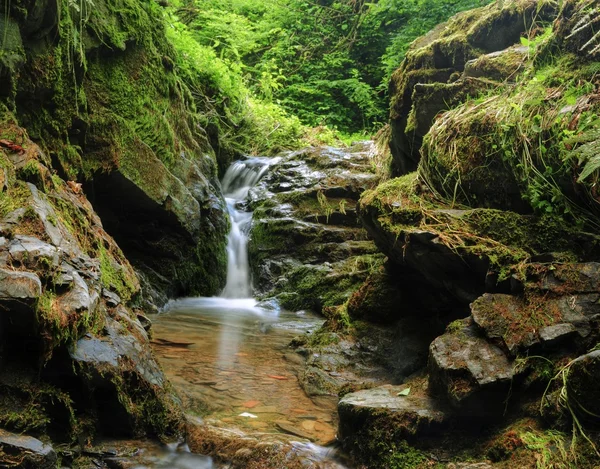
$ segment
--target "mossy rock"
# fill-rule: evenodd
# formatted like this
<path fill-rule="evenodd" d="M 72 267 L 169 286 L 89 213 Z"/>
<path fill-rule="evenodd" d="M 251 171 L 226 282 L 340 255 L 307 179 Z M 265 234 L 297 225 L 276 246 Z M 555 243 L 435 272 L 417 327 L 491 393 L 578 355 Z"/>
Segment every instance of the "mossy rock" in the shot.
<path fill-rule="evenodd" d="M 466 63 L 463 75 L 464 77 L 483 78 L 499 82 L 507 81 L 512 82 L 516 81 L 519 77 L 519 73 L 523 71 L 528 62 L 529 56 L 529 47 L 520 45 L 511 47 L 501 51 L 483 55 Z"/>
<path fill-rule="evenodd" d="M 579 357 L 571 363 L 567 371 L 566 380 L 567 401 L 571 408 L 578 416 L 586 421 L 590 421 L 597 422 L 598 415 L 600 415 L 600 383 L 598 379 L 600 375 L 600 351 L 596 350 L 585 355 Z"/>
<path fill-rule="evenodd" d="M 490 76 L 480 72 L 477 80 L 482 80 L 477 86 L 473 86 L 473 75 L 461 77 L 468 63 L 473 67 L 473 60 L 490 53 L 501 51 L 520 42 L 520 36 L 531 29 L 533 24 L 549 22 L 556 16 L 556 6 L 549 0 L 541 3 L 531 0 L 512 0 L 501 4 L 493 3 L 487 6 L 458 14 L 413 43 L 399 69 L 392 76 L 390 84 L 391 110 L 390 116 L 392 130 L 390 144 L 392 155 L 392 174 L 401 175 L 415 170 L 420 159 L 419 151 L 424 137 L 436 116 L 443 111 L 450 109 L 470 96 L 476 95 L 489 87 L 489 80 L 497 79 L 499 67 L 489 66 Z M 479 72 L 485 71 L 481 58 Z"/>
<path fill-rule="evenodd" d="M 227 215 L 218 184 L 216 159 L 203 125 L 205 121 L 188 85 L 174 67 L 176 54 L 166 35 L 162 8 L 155 2 L 140 3 L 130 0 L 84 1 L 76 5 L 66 0 L 54 2 L 30 2 L 8 5 L 6 25 L 21 33 L 12 47 L 17 52 L 24 49 L 23 60 L 0 72 L 8 74 L 10 92 L 6 99 L 7 106 L 15 111 L 21 123 L 44 150 L 43 164 L 54 169 L 66 180 L 79 181 L 104 220 L 106 229 L 117 238 L 139 269 L 146 273 L 158 302 L 166 302 L 166 295 L 195 294 L 213 295 L 224 286 Z M 48 178 L 31 165 L 19 169 L 25 178 L 36 185 Z M 156 249 L 156 239 L 166 238 L 167 250 Z M 204 89 L 198 77 L 197 90 Z M 130 242 L 133 237 L 141 239 L 139 243 Z"/>
<path fill-rule="evenodd" d="M 570 260 L 594 260 L 599 253 L 598 237 L 569 226 L 559 217 L 549 215 L 539 216 L 522 215 L 514 212 L 488 209 L 457 209 L 438 202 L 423 187 L 414 173 L 387 181 L 374 190 L 365 192 L 359 204 L 359 212 L 366 227 L 378 246 L 397 267 L 419 276 L 420 281 L 452 296 L 462 302 L 469 303 L 486 291 L 500 291 L 511 287 L 506 282 L 514 275 L 523 283 L 527 275 L 523 267 L 527 262 L 545 254 L 554 253 L 554 257 Z"/>

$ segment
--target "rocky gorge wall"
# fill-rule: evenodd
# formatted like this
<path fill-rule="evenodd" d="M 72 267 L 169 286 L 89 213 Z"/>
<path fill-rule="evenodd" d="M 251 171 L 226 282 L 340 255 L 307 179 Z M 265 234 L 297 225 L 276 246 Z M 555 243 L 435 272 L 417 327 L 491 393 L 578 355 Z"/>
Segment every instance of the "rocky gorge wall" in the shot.
<path fill-rule="evenodd" d="M 398 318 L 430 314 L 446 324 L 446 330 L 428 345 L 428 365 L 407 379 L 346 394 L 339 403 L 340 423 L 339 435 L 345 446 L 368 467 L 595 467 L 600 459 L 594 405 L 598 384 L 596 348 L 600 338 L 598 204 L 596 196 L 598 135 L 597 104 L 598 3 L 590 1 L 540 2 L 518 1 L 498 3 L 460 14 L 414 43 L 391 82 L 391 169 L 398 176 L 363 194 L 358 205 L 359 216 L 381 251 L 387 255 L 389 278 L 360 288 L 349 301 L 358 316 L 373 320 L 372 310 L 386 311 Z M 441 295 L 437 308 L 415 308 L 414 302 L 398 300 L 393 306 L 384 301 L 389 291 L 404 292 L 410 278 L 431 295 Z M 441 303 L 455 308 L 439 309 Z"/>
<path fill-rule="evenodd" d="M 161 6 L 154 2 L 117 1 L 79 2 L 51 0 L 43 2 L 3 2 L 7 15 L 2 23 L 3 51 L 0 60 L 0 74 L 5 103 L 31 138 L 41 145 L 49 166 L 63 179 L 82 183 L 84 191 L 103 220 L 104 226 L 117 240 L 144 280 L 144 291 L 160 305 L 170 296 L 185 294 L 213 294 L 223 287 L 226 267 L 225 238 L 228 226 L 224 202 L 218 187 L 217 166 L 212 143 L 218 142 L 218 137 L 209 136 L 191 91 L 177 73 L 176 54 L 166 37 Z"/>
<path fill-rule="evenodd" d="M 224 286 L 226 271 L 226 235 L 229 224 L 217 174 L 218 132 L 208 131 L 191 91 L 177 73 L 176 55 L 166 36 L 161 5 L 152 1 L 18 1 L 2 1 L 3 17 L 0 21 L 0 294 L 0 459 L 10 467 L 48 467 L 76 464 L 84 448 L 97 436 L 127 438 L 149 435 L 162 439 L 180 438 L 185 433 L 181 408 L 150 348 L 150 323 L 145 315 L 163 305 L 169 297 L 187 294 L 213 295 Z"/>

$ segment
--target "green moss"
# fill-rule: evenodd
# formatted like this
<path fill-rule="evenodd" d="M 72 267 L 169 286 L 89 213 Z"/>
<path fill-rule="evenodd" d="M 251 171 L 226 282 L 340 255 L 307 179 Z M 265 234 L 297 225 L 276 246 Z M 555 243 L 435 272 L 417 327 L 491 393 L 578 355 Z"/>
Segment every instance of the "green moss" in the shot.
<path fill-rule="evenodd" d="M 91 257 L 95 257 L 98 249 L 96 238 L 97 234 L 92 226 L 90 215 L 84 209 L 79 207 L 70 201 L 57 194 L 48 199 L 52 205 L 61 221 L 68 230 L 79 243 L 79 244 Z"/>
<path fill-rule="evenodd" d="M 34 433 L 42 433 L 54 429 L 56 433 L 61 434 L 61 439 L 73 437 L 77 422 L 72 401 L 68 394 L 48 384 L 40 383 L 25 383 L 17 378 L 14 383 L 0 385 L 0 424 L 4 428 L 12 431 Z"/>
<path fill-rule="evenodd" d="M 0 217 L 4 217 L 16 209 L 22 207 L 26 206 L 27 203 L 31 196 L 31 192 L 24 182 L 19 182 L 14 185 L 11 185 L 7 191 L 0 192 Z"/>
<path fill-rule="evenodd" d="M 354 273 L 331 272 L 327 269 L 322 269 L 317 266 L 302 266 L 290 271 L 288 278 L 289 282 L 285 287 L 285 292 L 294 292 L 290 295 L 280 295 L 279 300 L 284 308 L 294 311 L 305 309 L 312 309 L 320 313 L 323 308 L 338 306 L 344 304 L 353 291 L 359 286 L 367 275 L 366 271 L 358 271 Z"/>
<path fill-rule="evenodd" d="M 137 282 L 130 277 L 134 274 L 121 264 L 117 263 L 107 248 L 106 248 L 102 242 L 99 244 L 98 255 L 100 262 L 100 280 L 105 288 L 116 291 L 124 302 L 128 302 L 137 291 Z"/>
<path fill-rule="evenodd" d="M 573 182 L 582 171 L 582 159 L 575 161 L 572 151 L 577 144 L 571 137 L 598 128 L 595 105 L 590 109 L 580 109 L 575 105 L 593 94 L 594 75 L 581 66 L 577 57 L 567 54 L 559 54 L 547 60 L 529 66 L 519 79 L 519 86 L 496 90 L 488 96 L 479 100 L 472 100 L 446 113 L 443 119 L 434 124 L 425 140 L 423 148 L 424 157 L 419 168 L 419 174 L 430 186 L 446 199 L 476 207 L 488 207 L 562 215 L 566 218 L 593 225 L 598 214 L 595 203 L 590 203 L 590 186 L 595 179 Z"/>

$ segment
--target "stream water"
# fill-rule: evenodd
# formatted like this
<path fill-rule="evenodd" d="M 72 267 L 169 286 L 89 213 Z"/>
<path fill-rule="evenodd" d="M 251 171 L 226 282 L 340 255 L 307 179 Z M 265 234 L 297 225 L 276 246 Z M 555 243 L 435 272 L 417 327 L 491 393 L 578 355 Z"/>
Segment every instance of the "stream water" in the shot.
<path fill-rule="evenodd" d="M 325 447 L 336 440 L 336 400 L 328 397 L 310 399 L 302 390 L 297 377 L 303 366 L 303 359 L 287 347 L 295 335 L 321 327 L 322 319 L 308 313 L 281 311 L 275 302 L 259 303 L 251 297 L 252 289 L 247 250 L 248 235 L 252 214 L 244 210 L 243 203 L 250 189 L 268 170 L 270 159 L 254 158 L 232 164 L 222 182 L 232 224 L 228 240 L 228 269 L 227 284 L 220 297 L 179 299 L 168 304 L 164 312 L 154 319 L 154 348 L 166 374 L 177 390 L 189 411 L 204 416 L 205 422 L 218 427 L 239 430 L 259 438 L 280 435 L 283 440 L 297 439 L 302 442 L 296 446 L 313 461 L 321 461 L 327 468 L 345 468 L 335 460 L 335 450 Z M 217 468 L 204 459 L 193 460 L 194 456 L 183 452 L 172 452 L 155 467 L 189 468 Z"/>

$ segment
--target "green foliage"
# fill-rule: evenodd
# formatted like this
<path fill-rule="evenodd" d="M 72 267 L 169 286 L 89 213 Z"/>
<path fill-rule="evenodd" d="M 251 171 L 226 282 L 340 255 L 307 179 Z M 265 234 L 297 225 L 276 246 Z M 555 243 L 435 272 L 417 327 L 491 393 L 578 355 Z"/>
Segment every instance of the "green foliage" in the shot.
<path fill-rule="evenodd" d="M 354 132 L 364 129 L 371 130 L 387 119 L 387 106 L 384 89 L 392 71 L 398 67 L 410 42 L 459 11 L 485 4 L 488 0 L 462 0 L 456 3 L 445 0 L 382 0 L 373 2 L 346 0 L 310 3 L 302 0 L 235 1 L 181 0 L 175 4 L 176 14 L 190 30 L 190 36 L 202 46 L 213 50 L 217 58 L 242 75 L 249 90 L 259 99 L 279 104 L 290 113 L 298 116 L 305 125 L 334 127 L 344 132 Z"/>
<path fill-rule="evenodd" d="M 519 86 L 495 89 L 487 96 L 472 100 L 448 112 L 434 124 L 424 142 L 424 157 L 418 172 L 428 185 L 447 199 L 472 206 L 487 206 L 523 210 L 522 205 L 531 207 L 536 213 L 557 215 L 573 221 L 578 225 L 598 226 L 599 200 L 596 185 L 600 163 L 597 157 L 600 121 L 597 117 L 597 104 L 587 105 L 594 93 L 595 71 L 580 66 L 578 58 L 568 54 L 531 62 L 520 78 Z M 457 139 L 447 138 L 458 133 L 461 137 Z M 529 47 L 537 47 L 537 40 L 531 43 Z"/>
<path fill-rule="evenodd" d="M 487 0 L 459 0 L 454 2 L 434 0 L 380 0 L 377 5 L 379 16 L 383 19 L 382 24 L 389 30 L 390 39 L 381 58 L 382 66 L 384 73 L 381 85 L 386 87 L 390 76 L 402 61 L 411 43 L 417 38 L 423 35 L 458 12 L 483 6 L 491 2 Z"/>

